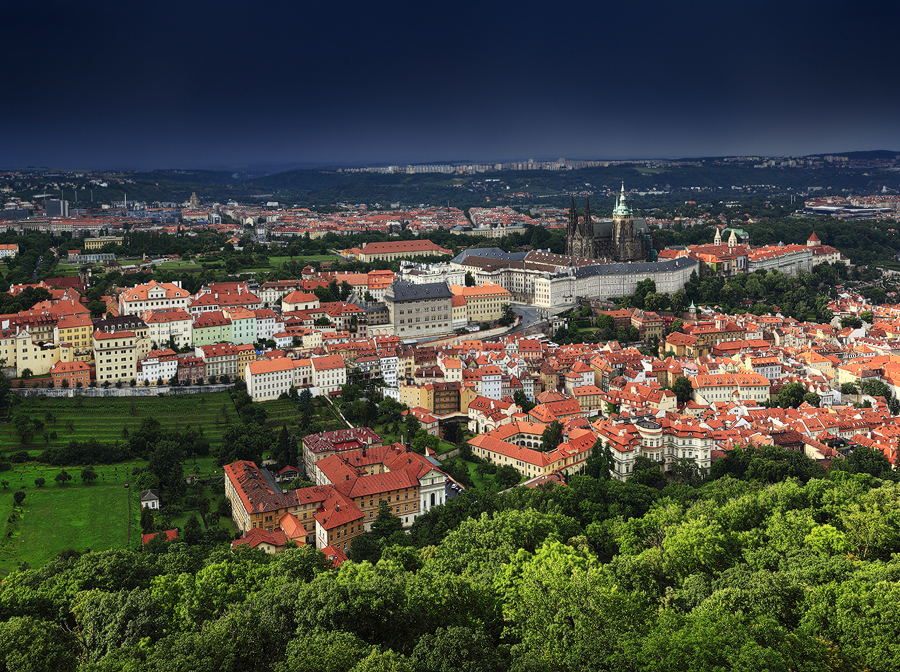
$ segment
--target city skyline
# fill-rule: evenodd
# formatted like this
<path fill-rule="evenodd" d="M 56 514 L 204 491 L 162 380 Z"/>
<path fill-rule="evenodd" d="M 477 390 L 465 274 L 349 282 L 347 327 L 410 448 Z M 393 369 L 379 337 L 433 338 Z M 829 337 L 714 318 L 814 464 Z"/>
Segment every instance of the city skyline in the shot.
<path fill-rule="evenodd" d="M 9 102 L 0 126 L 5 138 L 2 167 L 109 168 L 234 168 L 261 164 L 344 165 L 577 158 L 609 160 L 743 155 L 796 156 L 879 149 L 900 150 L 900 125 L 895 122 L 900 89 L 889 38 L 876 28 L 900 17 L 900 8 L 868 2 L 854 6 L 853 13 L 838 3 L 777 3 L 767 0 L 734 6 L 702 1 L 677 6 L 650 2 L 639 7 L 576 5 L 559 9 L 536 4 L 457 5 L 450 9 L 349 2 L 338 6 L 216 4 L 215 14 L 198 5 L 163 3 L 137 8 L 99 1 L 76 7 L 55 1 L 36 7 L 23 3 L 11 8 L 7 35 L 12 57 L 7 84 Z M 9 26 L 34 26 L 36 35 Z"/>

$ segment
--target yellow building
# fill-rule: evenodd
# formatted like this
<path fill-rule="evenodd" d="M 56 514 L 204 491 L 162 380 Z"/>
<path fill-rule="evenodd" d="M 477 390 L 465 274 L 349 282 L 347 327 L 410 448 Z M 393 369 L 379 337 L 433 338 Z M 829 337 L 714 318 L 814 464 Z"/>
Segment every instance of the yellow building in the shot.
<path fill-rule="evenodd" d="M 498 285 L 489 284 L 471 287 L 451 285 L 450 290 L 454 296 L 464 296 L 466 304 L 466 314 L 468 322 L 480 322 L 496 320 L 502 316 L 504 307 L 510 304 L 512 295 L 509 291 Z"/>
<path fill-rule="evenodd" d="M 93 329 L 93 323 L 87 315 L 67 315 L 60 319 L 57 325 L 55 339 L 56 343 L 71 345 L 74 360 L 87 362 L 93 360 L 93 343 L 92 339 Z"/>
<path fill-rule="evenodd" d="M 238 368 L 236 374 L 239 379 L 244 379 L 246 370 L 246 365 L 256 360 L 256 351 L 254 345 L 242 345 L 235 348 L 238 350 Z"/>
<path fill-rule="evenodd" d="M 399 387 L 399 399 L 400 403 L 405 404 L 410 408 L 418 407 L 427 409 L 430 413 L 434 411 L 434 389 L 432 385 L 400 385 Z"/>
<path fill-rule="evenodd" d="M 136 365 L 138 356 L 137 337 L 134 332 L 129 331 L 105 332 L 99 330 L 94 333 L 93 341 L 96 376 L 97 383 L 101 385 L 106 382 L 115 383 L 119 381 L 129 383 L 132 379 L 136 380 Z"/>
<path fill-rule="evenodd" d="M 13 361 L 8 361 L 9 366 L 16 365 L 17 377 L 22 377 L 23 372 L 27 369 L 35 376 L 40 376 L 48 374 L 55 364 L 61 361 L 67 362 L 72 361 L 72 347 L 61 347 L 58 343 L 35 341 L 27 328 L 18 334 L 15 339 L 15 356 Z"/>
<path fill-rule="evenodd" d="M 810 368 L 821 372 L 829 379 L 833 379 L 835 374 L 832 361 L 827 357 L 821 354 L 811 351 L 799 354 L 798 358 L 805 362 Z"/>
<path fill-rule="evenodd" d="M 85 238 L 83 241 L 83 250 L 99 250 L 105 245 L 110 244 L 121 245 L 124 239 L 120 236 L 104 236 L 96 238 Z"/>
<path fill-rule="evenodd" d="M 421 240 L 373 242 L 368 243 L 359 250 L 358 255 L 359 260 L 367 263 L 378 260 L 383 261 L 391 261 L 401 258 L 411 258 L 419 256 L 428 256 L 443 255 L 452 256 L 452 251 L 441 247 L 428 239 Z"/>

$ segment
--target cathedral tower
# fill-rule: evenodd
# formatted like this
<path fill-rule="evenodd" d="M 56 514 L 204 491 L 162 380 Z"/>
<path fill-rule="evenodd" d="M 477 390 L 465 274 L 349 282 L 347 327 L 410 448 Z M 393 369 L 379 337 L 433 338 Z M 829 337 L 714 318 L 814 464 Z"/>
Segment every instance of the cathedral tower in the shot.
<path fill-rule="evenodd" d="M 615 207 L 613 211 L 613 241 L 616 251 L 616 258 L 620 260 L 631 260 L 639 257 L 634 249 L 633 214 L 626 201 L 626 195 L 623 182 L 620 194 L 617 198 Z"/>

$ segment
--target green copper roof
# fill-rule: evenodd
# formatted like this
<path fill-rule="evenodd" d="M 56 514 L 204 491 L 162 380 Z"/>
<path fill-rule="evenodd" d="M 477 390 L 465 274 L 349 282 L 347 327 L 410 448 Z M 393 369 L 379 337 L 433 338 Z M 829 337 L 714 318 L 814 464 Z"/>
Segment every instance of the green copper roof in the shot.
<path fill-rule="evenodd" d="M 617 199 L 617 203 L 612 215 L 616 216 L 626 216 L 624 217 L 632 216 L 632 212 L 626 202 L 626 194 L 624 188 L 624 183 L 623 181 L 620 194 Z"/>

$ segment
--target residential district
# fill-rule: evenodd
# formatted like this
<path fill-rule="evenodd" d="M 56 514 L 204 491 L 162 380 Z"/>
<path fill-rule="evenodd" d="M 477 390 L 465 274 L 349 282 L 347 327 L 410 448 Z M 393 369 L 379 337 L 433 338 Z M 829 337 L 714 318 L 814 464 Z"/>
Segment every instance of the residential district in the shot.
<path fill-rule="evenodd" d="M 175 386 L 244 383 L 253 401 L 264 402 L 306 391 L 333 400 L 352 379 L 398 401 L 429 435 L 437 437 L 449 423 L 467 427 L 463 442 L 473 455 L 494 465 L 512 467 L 527 487 L 579 473 L 598 441 L 612 450 L 611 477 L 626 480 L 639 456 L 655 461 L 664 472 L 687 462 L 699 471 L 737 447 L 771 444 L 802 452 L 826 466 L 832 458 L 860 448 L 878 450 L 897 465 L 900 370 L 900 305 L 875 305 L 860 295 L 838 288 L 829 304 L 831 323 L 802 322 L 779 313 L 729 315 L 707 306 L 666 312 L 620 307 L 608 300 L 631 295 L 650 280 L 656 293 L 675 294 L 694 278 L 778 271 L 791 275 L 849 261 L 813 234 L 805 245 L 752 246 L 745 230 L 714 226 L 710 243 L 652 251 L 647 220 L 634 217 L 623 186 L 610 220 L 577 211 L 574 203 L 556 226 L 566 229 L 567 255 L 541 250 L 507 252 L 495 247 L 465 249 L 457 255 L 422 236 L 411 240 L 392 239 L 338 251 L 346 259 L 400 262 L 398 269 L 348 273 L 305 267 L 297 279 L 261 283 L 248 279 L 210 283 L 191 295 L 179 282 L 155 282 L 111 289 L 100 316 L 92 318 L 85 293 L 92 264 L 108 264 L 116 255 L 98 250 L 117 241 L 117 225 L 131 220 L 54 217 L 20 219 L 8 226 L 87 235 L 78 248 L 55 252 L 84 266 L 79 276 L 11 286 L 12 297 L 42 287 L 52 297 L 18 313 L 0 315 L 0 352 L 15 389 L 38 386 L 40 393 L 73 396 L 98 387 L 110 394 L 147 387 L 164 392 Z M 463 487 L 447 474 L 436 451 L 413 452 L 408 442 L 387 442 L 370 427 L 352 427 L 303 437 L 299 462 L 273 474 L 266 465 L 242 460 L 224 467 L 234 523 L 244 536 L 235 542 L 278 552 L 290 542 L 313 544 L 339 561 L 358 535 L 369 529 L 383 502 L 406 526 Z M 520 216 L 509 210 L 471 212 L 472 222 L 450 208 L 363 217 L 353 227 L 391 229 L 401 220 L 427 233 L 426 224 L 486 232 L 521 226 Z M 271 222 L 263 211 L 234 207 L 226 212 L 242 231 L 245 218 L 263 236 L 320 233 L 338 224 L 304 212 L 292 223 L 282 210 Z M 561 345 L 548 338 L 575 319 L 614 326 L 617 340 Z M 336 285 L 346 290 L 344 301 L 320 301 L 315 290 Z M 278 485 L 299 475 L 316 484 L 291 491 Z M 18 246 L 11 243 L 0 254 L 14 258 Z M 208 211 L 199 226 L 218 226 Z M 420 259 L 444 256 L 446 260 L 425 264 Z M 191 220 L 181 209 L 178 228 Z"/>

